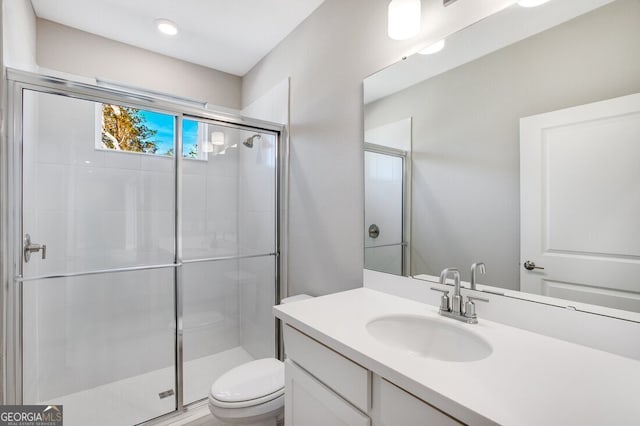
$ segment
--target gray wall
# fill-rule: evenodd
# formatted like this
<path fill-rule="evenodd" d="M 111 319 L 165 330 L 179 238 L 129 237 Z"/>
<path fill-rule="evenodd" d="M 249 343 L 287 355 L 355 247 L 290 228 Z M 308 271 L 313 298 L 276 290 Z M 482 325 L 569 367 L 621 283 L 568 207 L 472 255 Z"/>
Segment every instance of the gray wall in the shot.
<path fill-rule="evenodd" d="M 391 41 L 387 35 L 387 0 L 326 0 L 319 8 L 243 78 L 242 89 L 243 105 L 247 105 L 282 79 L 290 75 L 290 127 L 291 145 L 289 247 L 289 290 L 291 294 L 305 293 L 320 295 L 362 286 L 363 250 L 363 131 L 362 80 L 368 75 L 398 60 L 418 47 L 434 41 L 512 3 L 512 0 L 485 0 L 481 2 L 457 2 L 445 9 L 439 0 L 423 0 L 423 31 L 417 38 L 403 42 Z"/>
<path fill-rule="evenodd" d="M 241 77 L 204 67 L 94 35 L 46 20 L 37 19 L 37 62 L 39 66 L 92 78 L 96 77 L 202 101 L 225 107 L 239 109 L 240 101 Z"/>
<path fill-rule="evenodd" d="M 453 266 L 462 268 L 463 278 L 469 279 L 467 268 L 475 261 L 486 261 L 488 275 L 481 282 L 519 289 L 519 118 L 549 111 L 640 92 L 640 0 L 620 0 L 600 9 L 368 105 L 365 111 L 365 128 L 374 127 L 409 116 L 413 116 L 413 171 L 412 274 L 423 273 L 438 275 L 443 268 Z"/>

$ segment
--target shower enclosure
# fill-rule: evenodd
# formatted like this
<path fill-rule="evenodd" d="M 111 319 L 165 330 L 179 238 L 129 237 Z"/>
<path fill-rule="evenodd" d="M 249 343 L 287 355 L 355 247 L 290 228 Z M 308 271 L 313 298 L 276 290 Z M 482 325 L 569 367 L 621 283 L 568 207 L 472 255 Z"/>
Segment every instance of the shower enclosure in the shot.
<path fill-rule="evenodd" d="M 277 328 L 270 309 L 279 299 L 279 174 L 280 126 L 214 114 L 204 109 L 152 97 L 136 95 L 19 72 L 9 71 L 9 142 L 4 152 L 5 199 L 5 333 L 5 402 L 10 403 L 63 405 L 65 425 L 130 425 L 182 410 L 184 406 L 206 398 L 212 382 L 230 368 L 253 359 L 277 356 Z"/>

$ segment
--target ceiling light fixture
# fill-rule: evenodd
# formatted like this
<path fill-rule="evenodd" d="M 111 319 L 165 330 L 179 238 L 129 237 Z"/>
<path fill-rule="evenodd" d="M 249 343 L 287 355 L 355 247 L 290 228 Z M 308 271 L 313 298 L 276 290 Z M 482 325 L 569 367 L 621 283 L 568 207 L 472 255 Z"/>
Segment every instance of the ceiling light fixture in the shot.
<path fill-rule="evenodd" d="M 443 39 L 423 49 L 418 52 L 420 54 L 427 55 L 434 54 L 441 51 L 445 46 L 445 40 Z"/>
<path fill-rule="evenodd" d="M 551 0 L 520 0 L 519 2 L 518 0 L 518 5 L 524 7 L 536 7 L 541 5 Z"/>
<path fill-rule="evenodd" d="M 393 0 L 389 3 L 388 10 L 388 35 L 391 39 L 398 40 L 404 40 L 409 39 L 415 36 L 420 32 L 421 22 L 421 0 Z"/>
<path fill-rule="evenodd" d="M 162 33 L 166 35 L 175 36 L 178 32 L 178 30 L 177 25 L 173 22 L 167 19 L 156 19 L 155 22 L 157 29 Z"/>

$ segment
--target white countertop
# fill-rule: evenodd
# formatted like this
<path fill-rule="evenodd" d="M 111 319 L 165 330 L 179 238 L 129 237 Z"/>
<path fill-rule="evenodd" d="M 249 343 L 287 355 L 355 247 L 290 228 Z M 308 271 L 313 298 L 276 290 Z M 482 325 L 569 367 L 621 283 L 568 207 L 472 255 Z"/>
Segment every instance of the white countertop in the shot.
<path fill-rule="evenodd" d="M 480 317 L 479 324 L 471 325 L 438 316 L 436 307 L 364 288 L 274 307 L 275 316 L 368 369 L 469 424 L 535 425 L 640 425 L 640 362 L 627 358 L 485 320 Z M 373 318 L 390 314 L 407 314 L 437 317 L 477 333 L 492 344 L 493 352 L 488 358 L 472 362 L 449 362 L 413 355 L 380 343 L 367 333 L 365 326 Z"/>

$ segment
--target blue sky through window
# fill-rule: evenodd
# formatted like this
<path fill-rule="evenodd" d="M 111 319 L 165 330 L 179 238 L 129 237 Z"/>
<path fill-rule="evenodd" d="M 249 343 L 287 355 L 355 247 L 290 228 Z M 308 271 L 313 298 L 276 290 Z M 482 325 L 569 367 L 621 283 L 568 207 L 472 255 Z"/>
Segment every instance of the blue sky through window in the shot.
<path fill-rule="evenodd" d="M 146 122 L 147 127 L 157 132 L 153 138 L 157 148 L 156 155 L 166 155 L 169 151 L 173 149 L 174 143 L 174 116 L 143 110 L 139 110 L 139 114 Z"/>
<path fill-rule="evenodd" d="M 184 119 L 183 122 L 183 156 L 188 157 L 197 157 L 197 155 L 191 155 L 188 153 L 192 152 L 197 153 L 198 129 L 198 122 L 190 120 Z"/>
<path fill-rule="evenodd" d="M 172 156 L 174 152 L 175 130 L 175 117 L 171 115 L 151 111 L 129 108 L 130 113 L 138 116 L 143 121 L 139 124 L 146 126 L 153 134 L 140 143 L 152 142 L 156 149 L 155 155 L 164 156 L 168 155 Z M 183 156 L 189 158 L 199 158 L 198 151 L 198 136 L 199 126 L 197 121 L 184 119 L 183 122 Z M 108 144 L 114 137 L 110 134 L 115 132 L 110 129 L 109 137 L 105 138 L 105 130 L 103 130 L 103 140 L 102 147 L 109 149 L 116 149 Z M 108 119 L 108 114 L 112 110 L 104 108 L 116 108 L 117 112 L 116 115 L 119 115 L 119 110 L 115 107 L 105 104 L 103 107 L 103 120 Z M 134 146 L 132 150 L 128 145 L 121 145 L 122 149 L 126 151 L 140 151 L 140 146 Z M 149 154 L 153 154 L 144 146 L 143 151 Z M 116 119 L 111 118 L 112 121 Z"/>
<path fill-rule="evenodd" d="M 172 149 L 174 144 L 174 117 L 169 115 L 148 111 L 140 110 L 139 113 L 144 119 L 148 127 L 152 130 L 158 131 L 154 137 L 154 141 L 157 147 L 156 155 L 166 155 L 168 151 Z M 198 122 L 191 120 L 183 119 L 183 156 L 197 158 L 198 129 Z"/>

